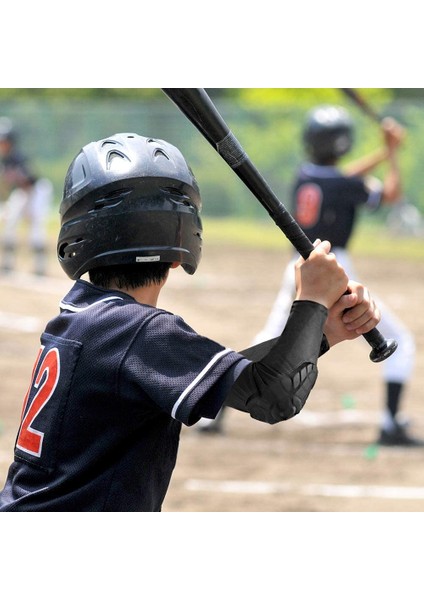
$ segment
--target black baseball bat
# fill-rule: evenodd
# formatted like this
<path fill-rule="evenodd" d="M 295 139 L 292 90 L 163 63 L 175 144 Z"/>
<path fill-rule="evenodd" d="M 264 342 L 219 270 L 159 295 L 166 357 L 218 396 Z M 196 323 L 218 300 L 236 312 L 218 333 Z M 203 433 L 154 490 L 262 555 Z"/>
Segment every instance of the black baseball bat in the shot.
<path fill-rule="evenodd" d="M 270 216 L 304 259 L 308 258 L 314 247 L 312 243 L 282 203 L 274 193 L 264 178 L 256 168 L 206 92 L 203 88 L 162 88 L 163 92 L 168 96 L 200 132 L 248 188 L 268 212 Z M 378 330 L 374 329 L 363 335 L 372 348 L 370 359 L 374 362 L 381 362 L 390 356 L 397 349 L 397 342 L 393 340 L 386 340 Z"/>
<path fill-rule="evenodd" d="M 362 112 L 371 118 L 371 119 L 380 124 L 382 120 L 382 116 L 378 114 L 366 99 L 356 90 L 352 88 L 338 88 L 358 107 L 359 107 Z"/>

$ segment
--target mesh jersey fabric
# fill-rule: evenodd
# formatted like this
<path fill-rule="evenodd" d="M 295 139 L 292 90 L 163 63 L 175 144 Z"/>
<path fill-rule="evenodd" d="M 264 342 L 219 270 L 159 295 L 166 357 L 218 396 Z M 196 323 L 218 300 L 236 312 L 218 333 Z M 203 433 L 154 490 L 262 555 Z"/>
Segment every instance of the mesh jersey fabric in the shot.
<path fill-rule="evenodd" d="M 96 287 L 79 279 L 61 303 L 61 312 L 46 325 L 23 412 L 23 418 L 5 488 L 0 494 L 0 511 L 160 511 L 176 461 L 181 424 L 191 425 L 204 416 L 211 418 L 215 416 L 239 373 L 249 362 L 241 355 L 195 332 L 181 318 L 166 311 L 138 303 L 129 295 Z"/>

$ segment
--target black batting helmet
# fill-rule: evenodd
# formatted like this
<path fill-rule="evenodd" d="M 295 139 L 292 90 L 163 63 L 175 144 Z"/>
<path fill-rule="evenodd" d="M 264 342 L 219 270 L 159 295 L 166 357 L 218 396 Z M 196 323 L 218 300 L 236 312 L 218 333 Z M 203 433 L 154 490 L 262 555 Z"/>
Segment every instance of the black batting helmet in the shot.
<path fill-rule="evenodd" d="M 95 267 L 152 262 L 180 262 L 187 273 L 192 274 L 196 271 L 201 256 L 202 238 L 202 226 L 200 218 L 201 200 L 196 180 L 189 166 L 178 149 L 165 141 L 145 137 L 132 133 L 120 133 L 84 146 L 71 163 L 66 176 L 62 201 L 60 206 L 61 224 L 57 246 L 58 259 L 66 274 L 73 280 Z"/>
<path fill-rule="evenodd" d="M 303 139 L 306 150 L 311 159 L 319 163 L 324 163 L 338 158 L 345 154 L 351 149 L 353 142 L 353 123 L 347 111 L 342 107 L 327 105 L 323 105 L 315 108 L 308 115 L 303 134 Z"/>

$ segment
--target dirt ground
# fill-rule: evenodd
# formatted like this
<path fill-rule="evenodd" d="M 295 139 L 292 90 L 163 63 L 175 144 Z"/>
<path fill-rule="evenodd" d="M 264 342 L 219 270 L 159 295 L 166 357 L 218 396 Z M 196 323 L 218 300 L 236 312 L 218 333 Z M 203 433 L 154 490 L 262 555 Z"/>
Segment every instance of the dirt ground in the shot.
<path fill-rule="evenodd" d="M 380 376 L 381 367 L 368 360 L 369 346 L 361 339 L 338 346 L 320 360 L 318 381 L 302 413 L 289 422 L 271 426 L 254 421 L 247 416 L 231 409 L 227 410 L 224 435 L 204 435 L 196 427 L 183 429 L 177 464 L 163 509 L 167 512 L 247 512 L 294 511 L 298 512 L 421 511 L 424 507 L 424 449 L 378 448 L 374 443 L 383 402 L 383 389 Z M 205 247 L 203 260 L 195 277 L 188 276 L 180 269 L 173 272 L 161 299 L 163 307 L 180 314 L 197 330 L 236 350 L 248 347 L 253 336 L 262 326 L 276 294 L 287 256 L 280 250 L 261 250 L 209 244 Z M 12 452 L 22 404 L 44 323 L 57 312 L 59 301 L 71 284 L 57 265 L 52 251 L 49 277 L 37 279 L 31 276 L 29 258 L 22 254 L 18 274 L 0 277 L 0 375 L 3 388 L 0 403 L 0 487 L 4 482 Z M 424 320 L 422 316 L 424 261 L 408 264 L 404 261 L 356 258 L 355 263 L 362 280 L 395 311 L 414 332 L 417 348 L 416 368 L 405 398 L 404 411 L 411 421 L 412 431 L 424 438 Z"/>

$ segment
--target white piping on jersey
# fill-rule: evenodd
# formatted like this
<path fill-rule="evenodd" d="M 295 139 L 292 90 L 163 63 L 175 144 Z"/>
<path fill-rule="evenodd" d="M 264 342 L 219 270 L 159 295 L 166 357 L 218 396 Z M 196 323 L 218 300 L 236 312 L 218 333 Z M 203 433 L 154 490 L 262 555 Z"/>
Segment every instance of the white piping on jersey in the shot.
<path fill-rule="evenodd" d="M 97 301 L 90 305 L 85 307 L 77 307 L 73 305 L 69 304 L 67 304 L 61 301 L 59 304 L 60 309 L 68 310 L 72 312 L 81 312 L 89 309 L 98 304 L 102 302 L 106 302 L 112 300 L 118 300 L 123 301 L 123 298 L 114 296 L 111 296 Z"/>
<path fill-rule="evenodd" d="M 224 350 L 216 354 L 211 360 L 204 368 L 196 377 L 192 382 L 181 394 L 175 403 L 172 410 L 171 415 L 174 418 L 176 418 L 176 413 L 180 405 L 185 398 L 191 391 L 203 378 L 216 362 L 217 362 L 224 356 L 233 351 L 230 349 L 224 349 Z"/>

